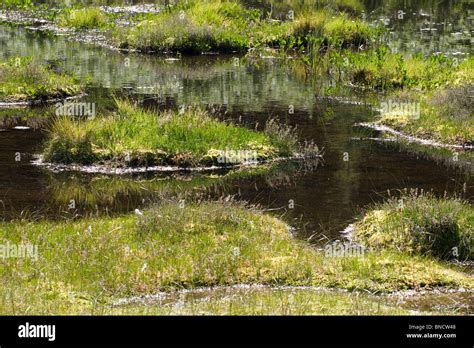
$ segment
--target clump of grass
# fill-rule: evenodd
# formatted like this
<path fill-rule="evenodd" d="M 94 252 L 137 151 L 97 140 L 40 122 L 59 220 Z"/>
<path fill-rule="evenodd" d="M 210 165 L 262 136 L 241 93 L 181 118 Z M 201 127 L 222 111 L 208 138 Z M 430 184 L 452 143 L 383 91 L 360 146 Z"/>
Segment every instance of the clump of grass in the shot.
<path fill-rule="evenodd" d="M 33 3 L 32 0 L 3 0 L 2 3 L 2 7 L 9 9 L 29 9 L 33 7 Z"/>
<path fill-rule="evenodd" d="M 375 36 L 376 32 L 366 24 L 356 19 L 351 19 L 349 15 L 337 13 L 329 9 L 323 10 L 307 9 L 299 13 L 296 21 L 273 21 L 263 15 L 258 11 L 245 8 L 240 1 L 215 1 L 193 2 L 176 6 L 168 12 L 164 12 L 152 18 L 142 21 L 132 29 L 120 28 L 115 31 L 114 41 L 123 48 L 132 48 L 144 51 L 177 51 L 189 53 L 197 53 L 211 51 L 227 52 L 232 51 L 242 51 L 260 47 L 278 47 L 290 49 L 301 45 L 306 46 L 313 38 L 319 38 L 327 44 L 348 47 L 359 46 L 368 42 Z M 178 26 L 172 25 L 179 22 Z"/>
<path fill-rule="evenodd" d="M 410 135 L 443 143 L 463 146 L 474 144 L 474 102 L 472 96 L 473 84 L 462 84 L 458 86 L 447 86 L 440 88 L 428 93 L 421 99 L 417 92 L 405 93 L 412 97 L 407 101 L 410 103 L 419 103 L 420 115 L 408 115 L 404 114 L 396 115 L 383 115 L 378 122 L 382 124 L 386 125 Z M 402 93 L 393 94 L 392 99 L 397 98 L 404 93 Z"/>
<path fill-rule="evenodd" d="M 296 142 L 295 135 L 288 131 L 277 133 L 278 126 L 273 125 L 270 132 L 259 132 L 213 118 L 208 112 L 195 108 L 189 108 L 182 113 L 175 111 L 165 111 L 158 114 L 141 109 L 125 100 L 117 100 L 117 113 L 89 120 L 77 120 L 67 117 L 60 117 L 54 120 L 51 126 L 50 136 L 45 145 L 44 154 L 46 160 L 57 163 L 69 163 L 90 164 L 100 162 L 106 162 L 129 166 L 144 166 L 169 164 L 183 166 L 208 165 L 224 165 L 244 163 L 248 161 L 264 161 L 279 157 L 287 157 L 297 152 L 299 148 Z M 246 153 L 240 156 L 238 151 Z"/>
<path fill-rule="evenodd" d="M 437 198 L 429 194 L 420 194 L 414 191 L 412 193 L 403 195 L 399 198 L 392 198 L 381 204 L 376 204 L 355 226 L 355 239 L 368 246 L 380 249 L 393 249 L 399 252 L 413 254 L 430 255 L 443 259 L 457 258 L 463 260 L 472 259 L 474 255 L 474 208 L 469 204 L 458 199 L 451 199 Z"/>
<path fill-rule="evenodd" d="M 374 50 L 356 53 L 344 52 L 344 56 L 347 57 L 345 70 L 353 83 L 366 87 L 377 90 L 410 89 L 416 89 L 428 91 L 441 87 L 458 85 L 472 81 L 472 72 L 474 64 L 474 59 L 470 58 L 466 59 L 462 64 L 456 64 L 456 61 L 445 57 L 441 55 L 433 55 L 426 58 L 420 55 L 404 56 L 400 54 L 391 53 L 387 47 L 382 45 Z"/>
<path fill-rule="evenodd" d="M 68 27 L 72 27 L 78 29 L 82 29 L 103 28 L 107 23 L 107 15 L 98 7 L 86 7 L 79 9 L 75 9 L 68 11 L 64 11 L 60 17 L 58 22 L 60 26 Z"/>
<path fill-rule="evenodd" d="M 245 33 L 253 31 L 249 20 L 256 19 L 255 15 L 252 11 L 248 10 L 238 1 L 210 1 L 208 2 L 191 2 L 186 5 L 178 4 L 169 11 L 161 13 L 149 19 L 143 21 L 130 30 L 126 28 L 117 29 L 114 36 L 116 41 L 122 47 L 138 49 L 144 51 L 178 51 L 186 53 L 199 53 L 214 50 L 229 52 L 235 50 L 242 50 L 249 46 L 249 37 Z"/>
<path fill-rule="evenodd" d="M 9 102 L 34 101 L 65 97 L 75 95 L 81 92 L 81 87 L 76 82 L 74 78 L 65 74 L 55 72 L 50 68 L 33 61 L 30 57 L 14 57 L 5 62 L 0 62 L 0 79 L 2 82 L 0 89 L 0 101 Z"/>

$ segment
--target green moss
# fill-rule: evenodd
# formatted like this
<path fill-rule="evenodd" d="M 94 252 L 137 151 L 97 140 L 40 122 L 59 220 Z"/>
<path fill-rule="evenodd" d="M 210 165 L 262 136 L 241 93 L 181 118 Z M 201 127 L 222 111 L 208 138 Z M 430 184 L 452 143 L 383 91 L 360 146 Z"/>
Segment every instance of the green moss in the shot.
<path fill-rule="evenodd" d="M 368 246 L 380 249 L 393 249 L 403 253 L 427 255 L 432 255 L 439 258 L 448 259 L 457 258 L 462 260 L 474 258 L 474 233 L 472 229 L 474 225 L 474 208 L 469 204 L 456 199 L 440 199 L 426 195 L 404 195 L 399 199 L 391 199 L 386 202 L 375 206 L 355 226 L 356 230 L 355 239 Z"/>

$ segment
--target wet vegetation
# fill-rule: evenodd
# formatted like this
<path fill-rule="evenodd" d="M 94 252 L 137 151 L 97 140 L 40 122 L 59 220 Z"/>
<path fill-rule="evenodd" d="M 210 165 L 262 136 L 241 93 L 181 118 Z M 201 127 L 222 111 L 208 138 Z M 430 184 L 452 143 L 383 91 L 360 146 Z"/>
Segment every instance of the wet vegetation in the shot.
<path fill-rule="evenodd" d="M 303 12 L 290 20 L 282 21 L 273 21 L 257 10 L 246 9 L 239 1 L 215 1 L 205 2 L 195 1 L 185 5 L 179 4 L 171 10 L 141 22 L 134 29 L 122 28 L 117 30 L 114 35 L 117 45 L 123 48 L 131 48 L 143 51 L 177 51 L 187 53 L 198 53 L 210 51 L 228 52 L 233 51 L 246 51 L 253 48 L 266 47 L 278 47 L 286 49 L 307 45 L 312 36 L 320 37 L 323 42 L 349 46 L 356 46 L 368 43 L 377 32 L 368 25 L 343 13 L 337 15 L 329 10 Z M 170 23 L 179 23 L 179 27 L 173 27 Z"/>
<path fill-rule="evenodd" d="M 298 155 L 301 148 L 294 131 L 271 120 L 267 124 L 263 133 L 214 119 L 205 111 L 193 108 L 187 110 L 162 112 L 158 115 L 135 106 L 127 100 L 116 100 L 118 111 L 111 115 L 85 120 L 75 120 L 69 117 L 59 117 L 53 121 L 48 140 L 45 145 L 44 156 L 46 161 L 65 164 L 75 163 L 80 164 L 109 163 L 113 165 L 136 166 L 174 165 L 182 167 L 199 166 L 229 166 Z M 310 154 L 317 156 L 319 151 L 316 146 L 309 145 L 303 150 Z"/>
<path fill-rule="evenodd" d="M 0 102 L 9 103 L 22 102 L 45 101 L 52 99 L 63 98 L 77 95 L 82 91 L 82 87 L 78 84 L 74 78 L 45 65 L 38 64 L 28 57 L 16 57 L 4 62 L 0 62 L 0 79 L 2 82 L 0 89 Z"/>
<path fill-rule="evenodd" d="M 42 160 L 55 170 L 74 165 L 120 168 L 180 167 L 183 171 L 150 177 L 91 174 L 88 178 L 72 171 L 48 174 L 48 198 L 59 206 L 61 219 L 26 213 L 0 224 L 0 239 L 9 244 L 38 246 L 39 258 L 4 258 L 0 274 L 0 314 L 411 314 L 407 309 L 376 304 L 367 298 L 354 300 L 362 293 L 377 295 L 405 290 L 433 290 L 474 291 L 472 272 L 474 211 L 469 194 L 474 140 L 473 90 L 474 60 L 468 55 L 398 51 L 393 48 L 390 29 L 375 21 L 364 20 L 372 5 L 370 1 L 344 0 L 275 1 L 261 4 L 232 0 L 162 2 L 155 7 L 119 8 L 121 1 L 73 1 L 67 9 L 61 1 L 5 0 L 1 21 L 29 24 L 85 42 L 91 37 L 123 52 L 113 52 L 114 67 L 96 79 L 97 88 L 135 63 L 135 79 L 114 80 L 112 89 L 133 90 L 131 98 L 117 98 L 114 91 L 108 93 L 101 112 L 88 118 L 78 115 L 58 116 L 46 109 L 10 110 L 3 112 L 0 124 L 5 135 L 20 123 L 42 131 L 35 148 L 29 146 L 25 152 L 42 151 Z M 464 199 L 415 191 L 401 193 L 365 208 L 365 214 L 356 220 L 349 245 L 360 248 L 362 255 L 339 255 L 326 252 L 331 243 L 346 240 L 344 234 L 326 235 L 322 224 L 309 235 L 294 230 L 305 228 L 289 210 L 294 208 L 292 187 L 283 191 L 279 184 L 301 180 L 303 204 L 341 208 L 375 188 L 386 178 L 370 177 L 370 189 L 360 177 L 374 172 L 394 178 L 389 187 L 401 185 L 396 167 L 406 159 L 406 152 L 413 153 L 424 169 L 421 157 L 436 158 L 441 167 L 463 168 L 462 174 L 450 172 L 437 181 L 449 180 L 461 185 Z M 85 88 L 55 62 L 15 57 L 0 63 L 0 102 L 38 102 L 75 96 Z M 358 117 L 347 120 L 350 107 L 334 116 L 331 104 L 347 95 L 371 104 L 364 113 L 378 112 L 379 117 L 363 116 L 373 125 L 382 125 L 416 138 L 442 143 L 435 157 L 423 143 L 392 142 L 405 156 L 374 146 L 363 152 L 351 130 Z M 317 134 L 329 147 L 329 167 L 337 181 L 347 180 L 351 186 L 327 185 L 327 192 L 309 189 L 327 180 L 323 177 L 300 178 L 311 158 L 318 163 L 324 153 L 290 124 L 301 124 L 306 134 L 322 124 Z M 160 302 L 157 307 L 141 301 L 148 295 L 171 297 L 183 290 L 200 291 L 209 286 L 209 301 L 187 302 L 179 307 Z M 278 193 L 267 197 L 273 212 L 240 201 L 227 194 L 228 185 L 254 197 L 263 194 L 256 186 L 264 184 L 264 190 Z M 312 96 L 329 103 L 328 112 L 316 113 L 317 123 L 304 119 Z M 267 290 L 220 298 L 217 291 L 242 286 L 263 286 Z M 298 81 L 311 86 L 309 94 L 295 87 L 294 81 L 277 79 L 283 69 L 291 70 Z M 204 53 L 211 60 L 211 53 L 227 54 L 203 64 L 193 60 L 177 65 L 184 55 L 198 56 Z M 258 70 L 279 60 L 278 73 L 259 77 Z M 16 170 L 27 167 L 20 160 L 13 162 L 11 152 L 1 158 Z M 320 288 L 348 290 L 348 296 L 320 292 Z M 228 109 L 229 114 L 206 104 L 218 101 Z M 388 1 L 386 5 L 393 13 L 401 6 L 399 1 Z M 182 89 L 201 89 L 183 98 Z M 393 141 L 388 132 L 376 141 Z M 279 115 L 265 114 L 274 104 Z M 452 11 L 466 12 L 463 6 L 452 5 Z M 218 171 L 191 172 L 208 166 Z M 96 78 L 83 73 L 81 83 Z M 93 99 L 102 93 L 88 87 Z M 262 94 L 249 92 L 251 88 L 266 89 Z M 286 170 L 279 164 L 299 164 Z M 385 173 L 374 167 L 392 166 Z M 92 55 L 88 62 L 95 65 L 97 56 Z M 411 105 L 408 109 L 391 105 Z"/>
<path fill-rule="evenodd" d="M 412 254 L 430 255 L 442 259 L 451 259 L 466 260 L 474 258 L 474 208 L 468 203 L 458 199 L 440 199 L 428 194 L 418 193 L 413 190 L 410 194 L 403 194 L 399 197 L 392 198 L 385 202 L 374 206 L 355 226 L 355 237 L 357 241 L 374 248 L 388 248 Z"/>
<path fill-rule="evenodd" d="M 100 8 L 96 7 L 89 7 L 91 8 L 78 9 L 74 9 L 70 11 L 64 12 L 59 18 L 59 25 L 65 27 L 72 27 L 78 29 L 83 29 L 100 28 L 105 26 L 107 19 L 106 15 L 102 12 Z"/>
<path fill-rule="evenodd" d="M 474 284 L 462 267 L 443 263 L 432 258 L 382 250 L 359 257 L 330 257 L 291 237 L 287 225 L 276 218 L 228 199 L 217 202 L 205 202 L 181 204 L 177 202 L 167 203 L 132 215 L 116 218 L 92 218 L 75 221 L 47 222 L 18 221 L 0 224 L 3 239 L 7 238 L 10 242 L 37 245 L 42 254 L 36 261 L 31 259 L 8 259 L 0 274 L 4 286 L 1 291 L 2 312 L 8 311 L 9 285 L 14 283 L 35 292 L 35 299 L 61 303 L 65 298 L 74 306 L 93 303 L 104 304 L 121 297 L 148 294 L 176 289 L 221 285 L 246 284 L 288 285 L 297 286 L 305 285 L 389 292 L 405 289 L 443 287 L 459 287 L 472 288 Z M 41 273 L 34 272 L 40 267 Z"/>

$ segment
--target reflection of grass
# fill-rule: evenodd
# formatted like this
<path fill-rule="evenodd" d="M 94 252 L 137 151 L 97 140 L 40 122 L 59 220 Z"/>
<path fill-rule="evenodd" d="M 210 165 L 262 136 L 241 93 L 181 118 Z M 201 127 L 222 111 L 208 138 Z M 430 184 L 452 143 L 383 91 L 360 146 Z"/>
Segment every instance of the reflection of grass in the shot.
<path fill-rule="evenodd" d="M 13 292 L 13 305 L 18 315 L 35 309 L 33 298 L 42 303 L 39 310 L 73 312 L 86 308 L 91 311 L 92 303 L 105 303 L 119 297 L 154 293 L 174 289 L 233 284 L 306 285 L 377 291 L 391 291 L 424 287 L 431 288 L 442 286 L 474 288 L 473 281 L 460 266 L 450 265 L 431 258 L 390 251 L 369 252 L 363 257 L 328 257 L 289 235 L 286 225 L 279 220 L 256 210 L 246 208 L 238 202 L 214 202 L 188 203 L 184 205 L 168 203 L 144 212 L 142 217 L 134 215 L 115 218 L 88 218 L 83 220 L 54 222 L 42 221 L 33 222 L 21 221 L 0 224 L 0 238 L 13 244 L 28 243 L 38 246 L 39 256 L 37 261 L 27 258 L 6 258 L 0 272 L 0 279 L 3 285 L 0 291 L 0 313 L 12 313 L 12 292 L 21 284 L 25 297 L 19 298 Z M 58 306 L 48 308 L 48 302 Z M 70 303 L 70 310 L 63 304 Z M 28 292 L 33 292 L 35 296 L 28 296 Z"/>
<path fill-rule="evenodd" d="M 55 201 L 65 206 L 69 204 L 71 200 L 75 201 L 77 207 L 111 206 L 118 201 L 135 197 L 139 200 L 146 199 L 158 199 L 171 197 L 178 194 L 183 196 L 188 192 L 204 188 L 214 184 L 218 184 L 238 176 L 242 170 L 236 170 L 223 175 L 213 175 L 197 174 L 178 177 L 172 176 L 159 177 L 151 180 L 113 176 L 95 176 L 91 179 L 81 177 L 69 176 L 63 181 L 59 177 L 54 179 L 49 187 Z M 252 172 L 252 168 L 248 168 L 248 171 Z"/>
<path fill-rule="evenodd" d="M 473 163 L 474 153 L 471 151 L 466 151 L 462 152 L 456 151 L 446 148 L 433 147 L 400 139 L 395 142 L 386 139 L 386 141 L 382 139 L 382 144 L 390 149 L 400 152 L 400 150 L 418 159 L 422 158 L 433 161 L 441 165 L 459 170 L 459 173 L 463 173 L 466 175 L 466 179 L 474 169 L 474 161 Z M 390 135 L 382 135 L 391 139 L 392 139 Z"/>
<path fill-rule="evenodd" d="M 71 96 L 80 93 L 81 89 L 73 78 L 64 74 L 60 74 L 53 71 L 49 68 L 34 62 L 29 58 L 12 58 L 7 62 L 0 62 L 0 79 L 2 82 L 0 89 L 0 101 L 9 102 L 16 102 L 37 100 L 41 100 Z"/>
<path fill-rule="evenodd" d="M 300 150 L 294 130 L 279 125 L 272 121 L 268 122 L 265 132 L 259 132 L 213 118 L 205 111 L 197 109 L 188 109 L 181 113 L 174 111 L 166 111 L 156 114 L 139 108 L 126 101 L 117 100 L 118 113 L 89 120 L 77 121 L 67 117 L 59 118 L 53 121 L 49 138 L 46 143 L 44 153 L 46 160 L 57 163 L 71 163 L 90 164 L 105 161 L 133 166 L 144 166 L 168 164 L 183 166 L 208 165 L 223 165 L 243 163 L 253 160 L 263 161 L 278 157 L 290 157 Z"/>
<path fill-rule="evenodd" d="M 73 199 L 77 208 L 111 207 L 125 201 L 130 203 L 148 201 L 157 201 L 174 197 L 187 197 L 207 188 L 212 188 L 218 192 L 225 191 L 226 185 L 235 185 L 236 181 L 263 176 L 269 185 L 273 187 L 285 182 L 299 173 L 307 163 L 315 162 L 312 169 L 317 165 L 317 158 L 313 161 L 269 163 L 257 166 L 252 166 L 235 169 L 223 174 L 202 174 L 198 173 L 178 175 L 171 175 L 156 177 L 149 179 L 133 177 L 113 176 L 88 176 L 82 175 L 76 176 L 57 174 L 50 174 L 51 180 L 49 186 L 54 201 L 64 207 L 68 206 Z"/>
<path fill-rule="evenodd" d="M 438 199 L 428 195 L 415 195 L 404 195 L 398 199 L 391 199 L 384 203 L 376 205 L 363 219 L 356 224 L 356 239 L 371 247 L 395 249 L 400 252 L 427 254 L 442 258 L 452 258 L 456 256 L 460 259 L 472 259 L 474 255 L 474 209 L 470 204 L 454 199 Z M 456 254 L 453 254 L 453 248 L 456 248 Z"/>

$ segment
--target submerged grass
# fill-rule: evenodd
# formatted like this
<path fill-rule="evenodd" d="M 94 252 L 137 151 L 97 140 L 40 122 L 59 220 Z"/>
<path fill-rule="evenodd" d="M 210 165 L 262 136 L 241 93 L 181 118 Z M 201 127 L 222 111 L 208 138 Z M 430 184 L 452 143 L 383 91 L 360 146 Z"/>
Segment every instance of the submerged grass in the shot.
<path fill-rule="evenodd" d="M 130 166 L 172 165 L 185 166 L 208 165 L 232 165 L 255 161 L 269 160 L 278 157 L 288 157 L 296 154 L 299 148 L 295 132 L 273 122 L 268 123 L 266 132 L 258 132 L 228 122 L 220 121 L 205 111 L 193 108 L 181 111 L 165 111 L 158 114 L 144 110 L 124 100 L 117 100 L 118 111 L 114 114 L 87 120 L 75 120 L 68 117 L 60 117 L 53 121 L 50 134 L 45 146 L 44 155 L 46 160 L 55 163 L 67 163 L 91 164 L 101 162 Z M 311 151 L 318 152 L 314 146 Z"/>
<path fill-rule="evenodd" d="M 356 240 L 370 247 L 381 249 L 393 249 L 399 252 L 414 254 L 429 255 L 443 259 L 473 260 L 474 256 L 474 206 L 457 199 L 441 199 L 428 194 L 420 194 L 413 192 L 409 194 L 404 194 L 399 198 L 392 198 L 384 203 L 375 205 L 355 226 L 355 236 Z"/>
<path fill-rule="evenodd" d="M 62 98 L 79 94 L 82 89 L 76 82 L 74 78 L 65 74 L 57 72 L 46 66 L 35 62 L 30 57 L 14 57 L 5 62 L 0 62 L 0 79 L 2 82 L 0 89 L 0 102 L 15 102 L 38 101 L 58 98 Z"/>

